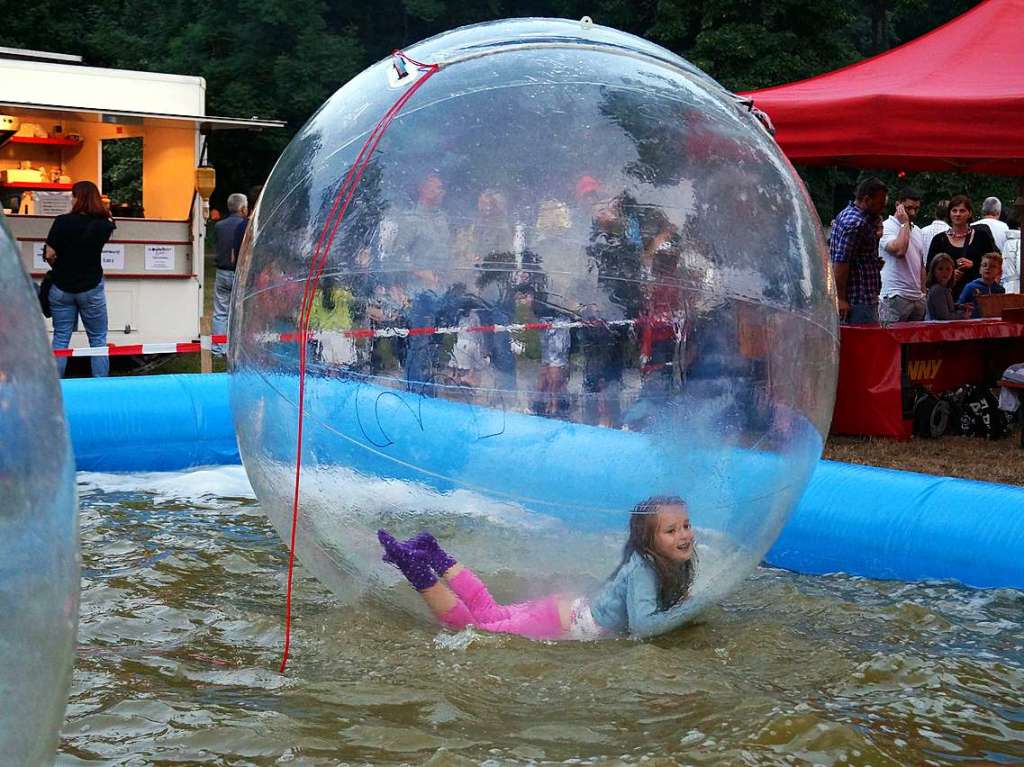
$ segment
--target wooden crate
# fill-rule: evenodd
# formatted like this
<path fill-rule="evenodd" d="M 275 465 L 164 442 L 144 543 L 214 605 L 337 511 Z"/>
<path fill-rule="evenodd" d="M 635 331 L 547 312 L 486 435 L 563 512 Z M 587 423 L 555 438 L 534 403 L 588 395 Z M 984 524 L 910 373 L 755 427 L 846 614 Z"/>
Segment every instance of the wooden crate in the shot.
<path fill-rule="evenodd" d="M 989 318 L 1002 317 L 1004 310 L 1011 309 L 1020 309 L 1024 308 L 1024 294 L 1014 293 L 1005 293 L 1007 294 L 981 295 L 977 297 L 982 317 Z"/>

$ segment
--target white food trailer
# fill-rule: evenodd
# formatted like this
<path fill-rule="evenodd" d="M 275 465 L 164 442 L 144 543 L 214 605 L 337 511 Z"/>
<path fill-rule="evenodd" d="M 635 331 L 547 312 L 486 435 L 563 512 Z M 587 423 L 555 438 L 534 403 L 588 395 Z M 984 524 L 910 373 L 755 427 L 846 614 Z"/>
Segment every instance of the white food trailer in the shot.
<path fill-rule="evenodd" d="M 212 130 L 281 128 L 285 124 L 272 120 L 212 117 L 205 114 L 205 79 L 198 77 L 87 67 L 76 56 L 0 48 L 0 198 L 8 225 L 18 243 L 24 267 L 38 281 L 46 271 L 41 249 L 54 217 L 70 209 L 72 183 L 90 179 L 103 191 L 103 141 L 142 138 L 141 207 L 122 211 L 113 207 L 117 228 L 103 254 L 109 322 L 108 343 L 121 345 L 198 339 L 203 308 L 204 201 L 197 190 L 197 169 L 202 162 L 205 138 Z M 89 345 L 81 328 L 72 338 L 72 347 Z"/>

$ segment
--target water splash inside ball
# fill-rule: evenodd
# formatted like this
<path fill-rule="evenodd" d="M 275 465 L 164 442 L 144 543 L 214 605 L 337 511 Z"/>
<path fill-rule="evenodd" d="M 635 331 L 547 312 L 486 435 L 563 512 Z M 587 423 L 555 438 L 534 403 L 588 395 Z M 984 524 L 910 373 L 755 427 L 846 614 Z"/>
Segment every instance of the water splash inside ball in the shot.
<path fill-rule="evenodd" d="M 60 387 L 34 288 L 22 268 L 16 245 L 0 213 L 0 380 L 0 540 L 0 753 L 6 764 L 39 765 L 52 763 L 70 685 L 77 625 L 79 589 L 78 521 L 73 458 L 65 424 Z"/>
<path fill-rule="evenodd" d="M 284 540 L 290 539 L 300 375 L 300 308 L 318 247 L 326 258 L 309 309 L 297 550 L 302 563 L 345 600 L 371 590 L 378 597 L 406 599 L 394 572 L 382 565 L 374 532 L 382 525 L 401 535 L 428 528 L 468 565 L 497 579 L 505 595 L 593 587 L 612 570 L 621 553 L 630 508 L 650 495 L 681 495 L 697 528 L 700 567 L 690 602 L 694 612 L 724 596 L 759 563 L 796 503 L 819 456 L 833 403 L 837 358 L 837 329 L 820 224 L 795 172 L 750 109 L 689 63 L 654 44 L 608 28 L 560 20 L 529 19 L 476 25 L 437 36 L 366 70 L 332 96 L 288 145 L 264 188 L 241 257 L 231 321 L 232 398 L 243 461 L 264 508 Z M 341 192 L 356 167 L 362 173 L 332 237 Z"/>

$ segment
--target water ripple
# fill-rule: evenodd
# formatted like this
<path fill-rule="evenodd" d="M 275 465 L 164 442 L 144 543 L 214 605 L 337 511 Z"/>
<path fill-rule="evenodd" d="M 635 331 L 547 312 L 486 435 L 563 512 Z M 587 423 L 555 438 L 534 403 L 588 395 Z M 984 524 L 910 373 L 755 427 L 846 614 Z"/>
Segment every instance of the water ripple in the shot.
<path fill-rule="evenodd" d="M 810 578 L 763 568 L 728 602 L 707 612 L 701 623 L 647 642 L 542 643 L 475 632 L 440 633 L 428 622 L 385 608 L 386 598 L 343 605 L 299 570 L 292 659 L 287 674 L 279 674 L 286 552 L 257 507 L 236 466 L 181 475 L 82 475 L 83 591 L 79 654 L 58 765 L 307 765 L 423 763 L 442 766 L 540 764 L 867 765 L 1024 763 L 1024 641 L 1020 630 L 1024 593 L 1011 590 L 974 591 L 943 583 L 909 585 L 838 576 Z"/>

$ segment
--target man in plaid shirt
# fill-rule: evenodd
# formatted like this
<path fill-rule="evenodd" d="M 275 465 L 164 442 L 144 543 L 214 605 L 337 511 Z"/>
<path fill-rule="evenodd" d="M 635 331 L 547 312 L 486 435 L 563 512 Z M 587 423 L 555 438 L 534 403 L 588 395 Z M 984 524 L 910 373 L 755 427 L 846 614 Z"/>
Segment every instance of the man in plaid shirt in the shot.
<path fill-rule="evenodd" d="M 878 254 L 878 225 L 887 201 L 887 186 L 882 180 L 872 177 L 861 182 L 855 192 L 855 199 L 835 217 L 829 240 L 830 256 L 840 319 L 849 323 L 877 323 L 882 263 Z"/>

